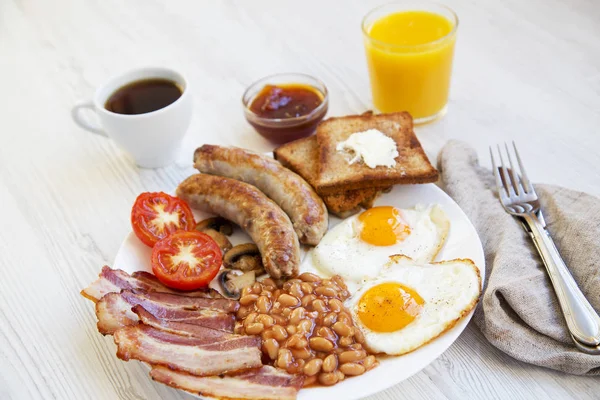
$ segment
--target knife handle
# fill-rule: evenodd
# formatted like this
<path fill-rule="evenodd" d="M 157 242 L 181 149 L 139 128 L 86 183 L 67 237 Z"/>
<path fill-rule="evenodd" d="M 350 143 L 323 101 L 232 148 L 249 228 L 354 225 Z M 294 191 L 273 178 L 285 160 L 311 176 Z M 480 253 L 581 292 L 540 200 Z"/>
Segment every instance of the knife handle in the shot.
<path fill-rule="evenodd" d="M 558 299 L 561 308 L 569 331 L 573 339 L 586 347 L 591 346 L 590 352 L 600 352 L 600 318 L 591 305 L 580 290 L 559 253 L 553 241 L 548 232 L 535 214 L 528 214 L 523 217 L 529 229 L 528 231 L 540 255 L 545 266 Z"/>

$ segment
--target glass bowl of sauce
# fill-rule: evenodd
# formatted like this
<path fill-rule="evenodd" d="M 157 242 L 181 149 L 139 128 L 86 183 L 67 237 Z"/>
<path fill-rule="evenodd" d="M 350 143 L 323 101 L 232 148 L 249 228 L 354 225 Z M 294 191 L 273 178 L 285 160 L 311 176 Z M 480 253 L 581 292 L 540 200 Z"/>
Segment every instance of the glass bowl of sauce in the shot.
<path fill-rule="evenodd" d="M 311 135 L 315 130 L 318 124 L 326 115 L 328 107 L 328 93 L 324 84 L 319 80 L 308 75 L 296 73 L 285 73 L 268 76 L 253 83 L 245 92 L 242 99 L 246 119 L 256 130 L 259 134 L 274 143 L 281 144 Z"/>

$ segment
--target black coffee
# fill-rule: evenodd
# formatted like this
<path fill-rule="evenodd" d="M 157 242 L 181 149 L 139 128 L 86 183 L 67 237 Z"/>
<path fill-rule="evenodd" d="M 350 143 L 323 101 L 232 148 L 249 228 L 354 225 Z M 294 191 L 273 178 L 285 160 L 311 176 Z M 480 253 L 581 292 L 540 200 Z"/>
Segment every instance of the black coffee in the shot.
<path fill-rule="evenodd" d="M 130 115 L 147 113 L 161 109 L 175 102 L 182 94 L 181 88 L 174 82 L 170 80 L 153 78 L 153 79 L 140 80 L 128 84 L 115 91 L 108 99 L 105 104 L 105 108 L 111 112 Z"/>

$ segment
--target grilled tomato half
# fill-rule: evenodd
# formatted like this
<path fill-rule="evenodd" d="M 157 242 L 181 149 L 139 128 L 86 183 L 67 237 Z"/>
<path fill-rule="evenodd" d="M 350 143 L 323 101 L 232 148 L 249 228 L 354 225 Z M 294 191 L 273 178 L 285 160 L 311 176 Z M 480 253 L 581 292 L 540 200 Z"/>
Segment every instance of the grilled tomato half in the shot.
<path fill-rule="evenodd" d="M 193 230 L 196 224 L 191 210 L 187 203 L 181 199 L 174 197 L 162 192 L 153 193 L 151 192 L 145 192 L 138 196 L 132 208 L 131 215 L 131 223 L 135 234 L 147 246 L 152 247 L 159 241 L 180 230 Z"/>
<path fill-rule="evenodd" d="M 172 288 L 182 290 L 194 290 L 208 285 L 218 272 L 222 263 L 222 253 L 218 245 L 209 235 L 196 231 L 179 231 L 159 241 L 153 248 L 151 262 L 154 275 L 165 285 Z"/>

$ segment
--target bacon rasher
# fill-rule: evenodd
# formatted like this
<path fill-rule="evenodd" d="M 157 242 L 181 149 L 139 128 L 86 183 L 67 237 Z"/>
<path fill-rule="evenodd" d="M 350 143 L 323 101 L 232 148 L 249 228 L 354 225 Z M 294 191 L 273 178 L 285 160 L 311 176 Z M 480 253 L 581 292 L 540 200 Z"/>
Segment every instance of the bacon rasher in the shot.
<path fill-rule="evenodd" d="M 188 297 L 219 298 L 223 297 L 218 292 L 213 289 L 207 289 L 188 292 L 177 291 L 166 287 L 152 274 L 142 271 L 135 272 L 131 275 L 120 269 L 113 269 L 104 265 L 98 279 L 89 286 L 81 291 L 82 295 L 90 300 L 96 302 L 102 298 L 105 294 L 113 292 L 119 292 L 122 290 L 140 290 L 150 292 L 156 292 L 176 294 L 182 295 Z"/>
<path fill-rule="evenodd" d="M 97 328 L 102 335 L 113 334 L 116 330 L 126 326 L 137 324 L 140 319 L 132 309 L 137 307 L 157 321 L 162 317 L 173 321 L 197 325 L 233 333 L 235 319 L 234 315 L 221 310 L 200 307 L 196 308 L 190 305 L 204 299 L 193 298 L 178 308 L 171 303 L 163 303 L 152 300 L 153 296 L 143 293 L 135 293 L 125 289 L 122 293 L 109 293 L 102 297 L 96 304 L 96 314 L 98 319 Z M 152 313 L 143 308 L 144 304 L 154 312 Z"/>
<path fill-rule="evenodd" d="M 118 348 L 117 355 L 120 359 L 127 361 L 134 359 L 154 365 L 161 365 L 176 370 L 190 373 L 199 376 L 217 375 L 261 367 L 260 336 L 245 336 L 232 334 L 207 328 L 207 334 L 200 337 L 187 337 L 159 330 L 147 325 L 140 324 L 122 328 L 114 332 L 113 336 Z"/>
<path fill-rule="evenodd" d="M 304 378 L 300 375 L 290 375 L 283 371 L 270 366 L 264 366 L 260 369 L 248 371 L 230 376 L 222 376 L 200 377 L 172 370 L 162 366 L 153 366 L 150 375 L 154 380 L 172 387 L 208 397 L 224 398 L 232 400 L 294 400 L 303 384 Z"/>

